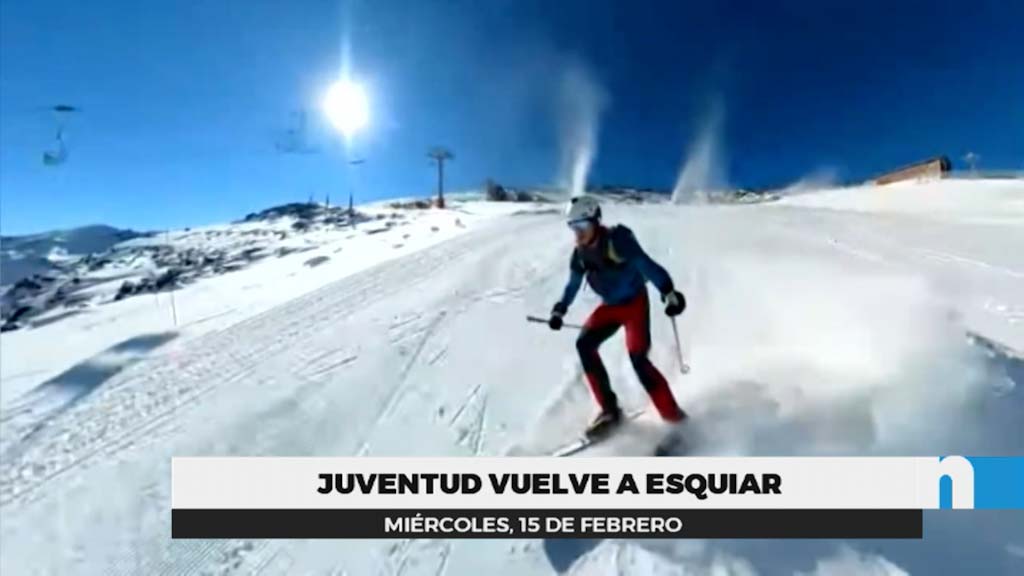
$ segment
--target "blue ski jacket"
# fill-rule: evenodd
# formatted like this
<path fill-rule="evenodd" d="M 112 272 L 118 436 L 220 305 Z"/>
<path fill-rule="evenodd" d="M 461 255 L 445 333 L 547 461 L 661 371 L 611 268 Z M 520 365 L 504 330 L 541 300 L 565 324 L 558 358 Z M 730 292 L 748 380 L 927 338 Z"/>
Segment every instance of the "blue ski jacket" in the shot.
<path fill-rule="evenodd" d="M 645 281 L 651 281 L 661 293 L 665 294 L 674 290 L 673 282 L 667 271 L 644 252 L 631 230 L 622 224 L 609 228 L 599 227 L 597 240 L 589 247 L 577 246 L 572 253 L 570 263 L 570 276 L 561 299 L 556 306 L 564 311 L 572 304 L 585 278 L 590 286 L 606 304 L 617 305 L 628 303 L 645 290 Z"/>

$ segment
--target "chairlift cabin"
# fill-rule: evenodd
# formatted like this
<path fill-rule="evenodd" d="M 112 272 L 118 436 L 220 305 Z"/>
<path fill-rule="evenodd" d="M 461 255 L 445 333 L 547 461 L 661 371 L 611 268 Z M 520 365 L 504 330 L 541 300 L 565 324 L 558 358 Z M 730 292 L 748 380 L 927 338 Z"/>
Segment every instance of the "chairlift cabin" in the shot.
<path fill-rule="evenodd" d="M 278 152 L 286 154 L 314 154 L 320 151 L 316 147 L 311 145 L 310 141 L 307 118 L 307 112 L 303 109 L 294 111 L 291 115 L 289 127 L 279 133 L 276 139 L 275 146 Z"/>
<path fill-rule="evenodd" d="M 57 105 L 50 108 L 52 114 L 56 125 L 56 132 L 54 148 L 44 151 L 42 155 L 42 161 L 45 166 L 52 167 L 58 166 L 66 162 L 68 158 L 68 149 L 64 137 L 65 127 L 70 117 L 70 115 L 79 111 L 77 107 L 66 105 Z"/>
<path fill-rule="evenodd" d="M 62 132 L 58 132 L 56 139 L 56 149 L 43 151 L 43 165 L 54 167 L 62 164 L 67 160 L 68 154 L 67 148 L 64 142 Z"/>

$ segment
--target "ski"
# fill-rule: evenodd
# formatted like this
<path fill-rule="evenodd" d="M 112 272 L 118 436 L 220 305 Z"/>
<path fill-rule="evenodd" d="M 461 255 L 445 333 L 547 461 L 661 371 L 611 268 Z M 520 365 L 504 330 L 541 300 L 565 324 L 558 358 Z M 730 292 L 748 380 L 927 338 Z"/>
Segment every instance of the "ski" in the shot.
<path fill-rule="evenodd" d="M 614 429 L 606 434 L 596 437 L 590 437 L 582 435 L 576 439 L 552 452 L 551 455 L 555 457 L 564 457 L 571 456 L 599 443 L 608 439 L 618 431 Z M 641 409 L 623 415 L 623 421 L 615 428 L 619 428 L 628 422 L 636 419 L 645 413 L 645 410 Z"/>
<path fill-rule="evenodd" d="M 571 443 L 560 448 L 553 452 L 551 456 L 558 457 L 566 457 L 577 453 L 593 445 L 596 441 L 584 437 L 580 437 Z"/>

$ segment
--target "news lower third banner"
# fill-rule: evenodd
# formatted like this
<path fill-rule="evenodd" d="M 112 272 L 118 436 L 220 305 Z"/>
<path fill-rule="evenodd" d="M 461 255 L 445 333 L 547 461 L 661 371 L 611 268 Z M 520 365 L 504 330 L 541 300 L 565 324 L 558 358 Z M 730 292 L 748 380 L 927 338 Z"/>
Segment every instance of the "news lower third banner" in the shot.
<path fill-rule="evenodd" d="M 945 508 L 1024 509 L 1024 458 L 946 457 L 554 458 L 173 458 L 172 463 L 172 537 L 177 538 L 842 538 L 922 538 L 923 510 Z"/>

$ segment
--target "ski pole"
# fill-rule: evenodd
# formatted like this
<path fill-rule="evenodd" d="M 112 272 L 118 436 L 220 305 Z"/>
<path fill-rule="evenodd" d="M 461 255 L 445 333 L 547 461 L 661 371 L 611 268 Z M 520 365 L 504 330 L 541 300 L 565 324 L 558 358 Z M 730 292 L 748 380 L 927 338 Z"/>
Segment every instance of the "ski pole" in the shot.
<path fill-rule="evenodd" d="M 676 349 L 681 372 L 686 375 L 689 371 L 689 366 L 684 362 L 682 348 L 675 317 L 671 317 L 671 322 L 676 345 Z"/>
<path fill-rule="evenodd" d="M 526 318 L 528 322 L 539 323 L 547 325 L 550 319 L 528 315 Z M 583 326 L 578 324 L 566 323 L 563 322 L 563 327 L 573 329 L 582 330 Z"/>

